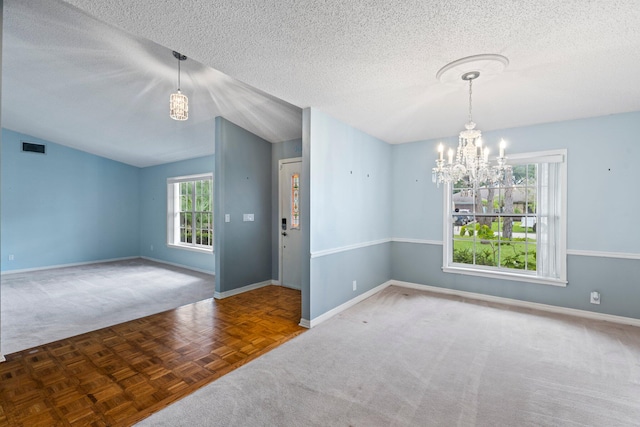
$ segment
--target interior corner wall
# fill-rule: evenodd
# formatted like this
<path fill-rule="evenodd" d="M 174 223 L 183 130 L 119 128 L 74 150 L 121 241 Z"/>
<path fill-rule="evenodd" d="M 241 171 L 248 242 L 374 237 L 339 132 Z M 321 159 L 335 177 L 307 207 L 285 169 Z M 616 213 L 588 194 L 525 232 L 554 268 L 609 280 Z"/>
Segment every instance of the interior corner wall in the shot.
<path fill-rule="evenodd" d="M 214 173 L 215 162 L 214 155 L 191 159 L 143 168 L 140 171 L 140 200 L 139 237 L 140 245 L 139 252 L 141 256 L 159 261 L 180 265 L 205 272 L 215 273 L 215 258 L 214 253 L 205 253 L 179 248 L 167 246 L 167 179 L 175 177 L 209 173 Z M 212 128 L 211 144 L 214 145 L 214 136 Z"/>
<path fill-rule="evenodd" d="M 0 264 L 3 272 L 25 270 L 138 256 L 139 172 L 138 168 L 9 130 L 2 129 L 1 199 L 1 251 L 4 256 Z M 46 144 L 46 155 L 22 151 L 22 141 Z"/>
<path fill-rule="evenodd" d="M 216 275 L 216 292 L 221 294 L 243 287 L 270 281 L 272 274 L 272 211 L 271 143 L 257 136 L 221 117 L 216 117 L 215 129 L 214 228 Z M 254 221 L 243 221 L 243 214 L 253 214 Z M 225 222 L 225 215 L 229 215 L 230 222 Z"/>
<path fill-rule="evenodd" d="M 391 279 L 390 253 L 391 249 L 391 145 L 343 123 L 312 107 L 309 111 L 310 157 L 310 309 L 310 321 Z"/>
<path fill-rule="evenodd" d="M 442 272 L 443 187 L 438 188 L 430 180 L 430 170 L 437 154 L 438 141 L 432 140 L 392 146 L 393 194 L 392 201 L 393 209 L 392 277 L 396 280 L 428 285 L 633 318 L 640 318 L 640 288 L 637 284 L 640 276 L 640 252 L 638 248 L 638 227 L 633 213 L 640 211 L 640 197 L 636 197 L 634 191 L 637 180 L 636 162 L 640 157 L 640 147 L 637 137 L 640 133 L 640 111 L 600 117 L 485 132 L 483 138 L 488 147 L 495 146 L 502 137 L 508 142 L 507 154 L 567 148 L 567 240 L 568 256 L 567 263 L 568 285 L 561 287 L 487 278 Z M 595 290 L 601 292 L 601 305 L 589 304 L 589 293 Z M 443 143 L 454 146 L 458 138 L 451 138 Z"/>
<path fill-rule="evenodd" d="M 302 257 L 303 263 L 301 271 L 302 275 L 301 292 L 301 320 L 311 320 L 311 267 L 310 252 L 311 230 L 311 162 L 310 154 L 311 136 L 310 128 L 311 126 L 311 108 L 305 108 L 302 112 L 302 170 L 300 184 L 300 225 L 302 233 Z"/>
<path fill-rule="evenodd" d="M 271 181 L 272 197 L 271 214 L 273 219 L 271 239 L 272 239 L 272 265 L 271 269 L 272 273 L 271 279 L 278 280 L 279 276 L 279 244 L 280 228 L 278 220 L 279 190 L 279 170 L 278 166 L 280 160 L 294 158 L 302 158 L 302 138 L 271 144 Z"/>
<path fill-rule="evenodd" d="M 0 0 L 0 70 L 2 70 L 2 50 L 3 42 L 2 44 L 3 34 L 3 0 Z M 1 170 L 2 156 L 1 150 L 2 144 L 2 137 L 0 131 L 0 168 Z M 0 71 L 0 101 L 2 98 L 2 74 Z M 4 358 L 1 346 L 0 347 L 0 362 L 4 360 Z M 0 244 L 0 265 L 2 259 L 3 253 Z M 2 293 L 0 290 L 0 308 L 2 305 L 1 303 L 2 299 Z M 2 111 L 1 100 L 0 103 L 0 118 L 2 115 Z M 0 322 L 0 338 L 2 334 L 2 330 L 1 321 Z M 2 178 L 0 172 L 0 189 L 2 184 Z M 0 213 L 2 208 L 2 203 L 0 199 Z M 2 236 L 1 229 L 1 224 L 0 227 L 0 241 Z M 2 340 L 0 339 L 0 343 Z"/>

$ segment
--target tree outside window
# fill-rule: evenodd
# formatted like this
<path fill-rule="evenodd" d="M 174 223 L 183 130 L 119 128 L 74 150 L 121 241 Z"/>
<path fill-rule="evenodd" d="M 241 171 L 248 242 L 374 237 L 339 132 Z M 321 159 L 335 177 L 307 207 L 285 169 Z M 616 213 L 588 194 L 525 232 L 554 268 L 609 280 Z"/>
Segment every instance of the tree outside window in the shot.
<path fill-rule="evenodd" d="M 565 165 L 566 149 L 549 152 L 514 155 L 512 167 L 498 183 L 481 183 L 473 185 L 463 179 L 449 186 L 446 212 L 448 236 L 445 240 L 444 271 L 467 273 L 484 272 L 492 275 L 509 274 L 529 276 L 555 282 L 566 283 L 566 231 L 566 169 Z"/>

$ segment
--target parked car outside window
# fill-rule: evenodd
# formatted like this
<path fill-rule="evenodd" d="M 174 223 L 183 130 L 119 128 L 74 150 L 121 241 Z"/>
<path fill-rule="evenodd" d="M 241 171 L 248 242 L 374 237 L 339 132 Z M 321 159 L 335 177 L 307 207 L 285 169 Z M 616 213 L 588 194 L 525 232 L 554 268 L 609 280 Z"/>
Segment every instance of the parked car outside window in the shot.
<path fill-rule="evenodd" d="M 535 232 L 537 227 L 536 226 L 536 217 L 534 216 L 523 216 L 521 219 L 521 226 L 524 228 L 530 228 Z"/>
<path fill-rule="evenodd" d="M 456 213 L 453 217 L 455 227 L 456 226 L 462 226 L 467 224 L 473 221 L 473 216 L 468 214 L 471 212 L 467 209 L 456 209 Z"/>

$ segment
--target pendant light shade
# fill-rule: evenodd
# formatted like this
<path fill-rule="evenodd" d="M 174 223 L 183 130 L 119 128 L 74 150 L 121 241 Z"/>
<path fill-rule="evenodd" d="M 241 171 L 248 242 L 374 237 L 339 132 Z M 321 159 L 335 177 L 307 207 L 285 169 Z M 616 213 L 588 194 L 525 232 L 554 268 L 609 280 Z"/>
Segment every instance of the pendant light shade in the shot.
<path fill-rule="evenodd" d="M 183 121 L 188 119 L 188 99 L 186 95 L 182 94 L 178 88 L 177 92 L 170 94 L 170 117 L 175 120 Z"/>
<path fill-rule="evenodd" d="M 186 60 L 187 57 L 173 50 L 174 57 L 178 59 L 178 90 L 170 95 L 170 117 L 175 120 L 183 121 L 188 119 L 188 97 L 181 93 L 180 86 L 180 62 Z"/>

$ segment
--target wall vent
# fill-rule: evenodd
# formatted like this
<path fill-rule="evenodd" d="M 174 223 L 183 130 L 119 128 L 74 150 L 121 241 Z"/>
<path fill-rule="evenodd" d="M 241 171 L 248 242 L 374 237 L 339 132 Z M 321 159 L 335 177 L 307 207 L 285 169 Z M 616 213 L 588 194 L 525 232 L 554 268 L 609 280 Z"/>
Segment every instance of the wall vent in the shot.
<path fill-rule="evenodd" d="M 26 142 L 22 142 L 22 151 L 25 152 L 31 152 L 35 153 L 46 154 L 46 146 L 43 144 L 39 144 Z"/>

